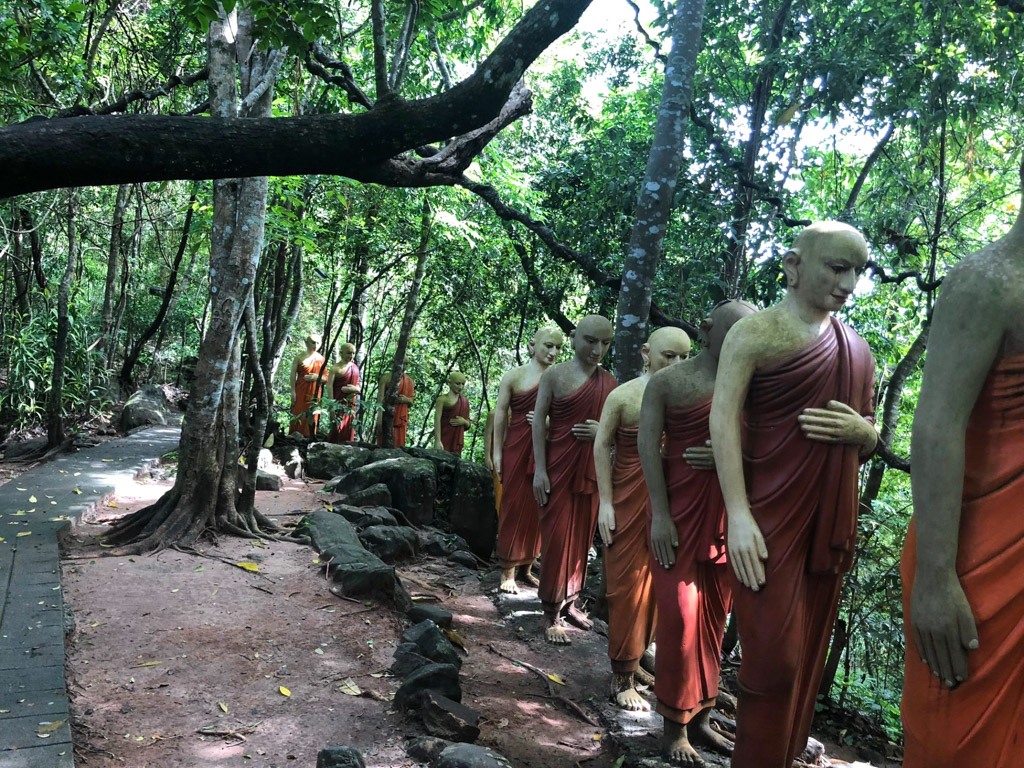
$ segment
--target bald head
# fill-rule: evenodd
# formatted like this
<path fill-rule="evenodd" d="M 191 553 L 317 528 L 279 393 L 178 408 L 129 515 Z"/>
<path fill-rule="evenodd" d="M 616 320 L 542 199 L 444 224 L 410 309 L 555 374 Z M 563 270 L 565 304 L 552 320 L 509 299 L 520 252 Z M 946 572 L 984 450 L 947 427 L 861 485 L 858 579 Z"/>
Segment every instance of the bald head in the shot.
<path fill-rule="evenodd" d="M 579 321 L 573 336 L 573 347 L 575 355 L 578 361 L 586 366 L 595 366 L 599 364 L 610 347 L 614 333 L 613 326 L 607 318 L 599 315 L 588 315 Z"/>
<path fill-rule="evenodd" d="M 468 381 L 466 375 L 461 372 L 457 371 L 453 371 L 448 377 L 448 384 L 464 384 Z"/>
<path fill-rule="evenodd" d="M 866 241 L 860 232 L 848 224 L 837 221 L 820 221 L 807 227 L 799 233 L 788 253 L 795 253 L 802 259 L 810 258 L 825 259 L 832 256 L 854 259 L 861 263 L 867 260 L 868 254 Z"/>
<path fill-rule="evenodd" d="M 737 321 L 758 311 L 755 306 L 743 300 L 734 299 L 721 302 L 714 307 L 708 317 L 702 324 L 701 329 L 708 342 L 707 352 L 716 359 L 719 357 L 722 345 L 729 330 Z"/>
<path fill-rule="evenodd" d="M 550 326 L 546 326 L 538 329 L 528 346 L 531 358 L 544 366 L 548 366 L 556 362 L 564 343 L 564 337 L 560 329 Z"/>
<path fill-rule="evenodd" d="M 613 334 L 613 327 L 611 321 L 600 315 L 593 314 L 584 317 L 579 322 L 576 331 L 576 335 L 585 334 L 597 334 L 603 336 Z"/>
<path fill-rule="evenodd" d="M 691 347 L 690 337 L 681 329 L 673 327 L 663 327 L 652 332 L 647 341 L 642 347 L 641 352 L 649 366 L 650 373 L 654 373 L 686 358 L 689 354 Z"/>

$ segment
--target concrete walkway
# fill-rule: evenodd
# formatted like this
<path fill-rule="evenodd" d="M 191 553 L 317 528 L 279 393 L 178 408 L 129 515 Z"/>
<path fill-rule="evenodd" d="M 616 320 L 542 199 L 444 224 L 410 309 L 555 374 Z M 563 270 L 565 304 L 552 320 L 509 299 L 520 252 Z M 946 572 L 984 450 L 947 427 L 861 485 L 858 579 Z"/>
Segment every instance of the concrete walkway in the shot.
<path fill-rule="evenodd" d="M 58 534 L 72 522 L 93 510 L 165 454 L 177 448 L 181 430 L 175 427 L 156 427 L 52 460 L 0 486 L 0 768 L 72 768 L 74 764 L 69 716 L 69 703 L 64 677 L 64 608 L 61 591 Z"/>

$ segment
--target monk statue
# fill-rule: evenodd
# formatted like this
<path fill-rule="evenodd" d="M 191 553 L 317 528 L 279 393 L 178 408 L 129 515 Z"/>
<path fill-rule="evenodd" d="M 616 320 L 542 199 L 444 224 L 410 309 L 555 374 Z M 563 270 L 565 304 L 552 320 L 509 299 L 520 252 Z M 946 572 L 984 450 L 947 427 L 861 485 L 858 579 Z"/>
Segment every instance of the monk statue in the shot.
<path fill-rule="evenodd" d="M 731 601 L 731 589 L 726 576 L 725 511 L 710 443 L 709 419 L 719 357 L 725 336 L 735 322 L 756 310 L 743 301 L 726 301 L 715 306 L 699 328 L 704 347 L 699 355 L 653 375 L 644 392 L 638 431 L 639 455 L 650 497 L 652 575 L 657 608 L 655 706 L 664 719 L 662 753 L 670 763 L 695 767 L 704 763 L 691 745 L 695 744 L 723 753 L 730 753 L 733 745 L 710 726 L 710 715 L 718 694 L 721 648 Z"/>
<path fill-rule="evenodd" d="M 644 391 L 652 374 L 685 359 L 691 347 L 689 336 L 678 328 L 665 327 L 654 331 L 641 349 L 646 371 L 642 376 L 620 385 L 608 395 L 603 408 L 593 449 L 599 497 L 598 529 L 605 545 L 604 559 L 605 585 L 608 608 L 608 652 L 611 663 L 611 699 L 624 710 L 649 711 L 650 706 L 636 689 L 637 681 L 649 687 L 654 681 L 639 665 L 640 659 L 653 639 L 656 610 L 649 564 L 648 525 L 648 495 L 637 449 L 637 430 Z"/>
<path fill-rule="evenodd" d="M 358 397 L 361 390 L 361 378 L 360 371 L 354 360 L 356 350 L 354 345 L 346 342 L 339 349 L 339 362 L 330 368 L 327 381 L 326 391 L 331 398 L 342 405 L 344 409 L 337 413 L 328 440 L 334 443 L 350 442 L 354 440 L 354 420 L 358 407 Z"/>
<path fill-rule="evenodd" d="M 795 755 L 805 748 L 839 598 L 842 574 L 852 565 L 858 514 L 858 467 L 874 451 L 878 438 L 872 421 L 874 360 L 865 341 L 832 315 L 849 300 L 869 254 L 863 236 L 847 224 L 825 221 L 804 228 L 782 259 L 788 290 L 780 304 L 737 321 L 723 343 L 709 421 L 713 452 L 727 513 L 727 558 L 734 576 L 733 599 L 743 657 L 738 676 L 737 736 L 731 765 L 735 768 L 790 768 Z M 747 423 L 741 444 L 742 417 Z"/>
<path fill-rule="evenodd" d="M 317 398 L 317 391 L 326 359 L 317 351 L 322 341 L 320 334 L 310 333 L 305 339 L 306 352 L 295 357 L 292 364 L 290 382 L 293 393 L 291 413 L 296 417 L 291 423 L 289 431 L 306 437 L 317 436 L 318 416 L 309 414 L 311 406 Z"/>
<path fill-rule="evenodd" d="M 409 407 L 413 404 L 415 393 L 414 382 L 406 372 L 408 361 L 403 359 L 402 366 L 402 374 L 395 399 L 393 425 L 394 447 L 404 447 L 406 442 L 409 416 Z M 378 382 L 377 403 L 382 410 L 387 389 L 391 381 L 391 372 L 389 371 L 382 376 Z M 384 445 L 381 431 L 382 413 L 378 417 L 376 431 L 379 445 Z"/>
<path fill-rule="evenodd" d="M 1020 765 L 1024 731 L 1024 453 L 1024 213 L 1020 213 L 1008 234 L 962 261 L 946 277 L 934 309 L 920 396 L 913 423 L 911 478 L 914 510 L 902 560 L 906 641 L 905 681 L 902 707 L 906 768 L 1009 768 Z"/>
<path fill-rule="evenodd" d="M 448 391 L 437 398 L 434 409 L 434 448 L 461 456 L 464 445 L 464 436 L 467 428 L 471 426 L 469 400 L 462 394 L 468 378 L 461 372 L 453 371 L 447 379 Z"/>
<path fill-rule="evenodd" d="M 535 465 L 533 488 L 540 512 L 542 566 L 538 593 L 544 608 L 547 641 L 560 646 L 571 642 L 565 628 L 566 620 L 580 629 L 589 630 L 593 624 L 575 603 L 585 583 L 588 553 L 595 534 L 599 501 L 598 497 L 592 444 L 597 434 L 598 418 L 608 395 L 616 385 L 615 377 L 598 366 L 612 344 L 613 328 L 609 320 L 596 314 L 581 319 L 572 339 L 574 354 L 572 360 L 552 366 L 540 379 L 532 428 L 532 437 Z"/>
<path fill-rule="evenodd" d="M 543 327 L 537 331 L 529 347 L 530 359 L 528 363 L 509 370 L 501 379 L 495 411 L 492 462 L 502 484 L 502 498 L 499 514 L 497 553 L 501 567 L 500 591 L 507 593 L 518 593 L 516 580 L 536 588 L 540 583 L 530 571 L 541 550 L 539 510 L 533 491 L 532 421 L 541 376 L 556 362 L 564 343 L 562 332 L 556 327 Z"/>
<path fill-rule="evenodd" d="M 502 499 L 502 484 L 493 461 L 494 431 L 494 411 L 488 411 L 485 421 L 484 434 L 484 462 L 487 469 L 491 472 L 494 492 L 496 514 L 500 511 Z"/>

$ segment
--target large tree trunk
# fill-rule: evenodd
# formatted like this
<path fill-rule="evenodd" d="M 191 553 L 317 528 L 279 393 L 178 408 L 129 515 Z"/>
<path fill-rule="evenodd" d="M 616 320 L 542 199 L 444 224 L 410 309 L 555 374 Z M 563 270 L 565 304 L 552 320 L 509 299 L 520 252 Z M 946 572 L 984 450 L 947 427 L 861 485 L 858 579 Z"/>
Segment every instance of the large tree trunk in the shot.
<path fill-rule="evenodd" d="M 57 316 L 57 331 L 54 343 L 54 365 L 52 374 L 51 385 L 46 404 L 47 428 L 47 448 L 54 448 L 63 443 L 65 438 L 62 409 L 62 399 L 70 323 L 69 314 L 70 288 L 77 261 L 76 202 L 76 190 L 69 190 L 67 223 L 68 231 L 68 245 L 66 267 L 58 291 Z"/>
<path fill-rule="evenodd" d="M 263 239 L 268 185 L 266 177 L 215 181 L 214 186 L 214 213 L 211 233 L 210 302 L 209 324 L 201 344 L 194 385 L 182 429 L 178 473 L 174 487 L 153 505 L 125 518 L 112 528 L 110 540 L 124 545 L 122 552 L 147 551 L 172 544 L 191 545 L 207 530 L 245 531 L 257 535 L 237 509 L 238 480 L 237 475 L 240 354 L 240 331 L 255 279 Z M 252 19 L 246 11 L 237 12 L 237 35 L 230 36 L 230 18 L 211 23 L 209 37 L 211 108 L 219 116 L 237 113 L 235 57 L 241 60 L 241 81 L 249 94 L 269 72 L 272 78 L 274 53 L 253 52 Z M 268 113 L 273 90 L 272 85 L 243 115 Z"/>
<path fill-rule="evenodd" d="M 638 197 L 633 228 L 624 266 L 618 302 L 615 344 L 616 377 L 621 383 L 642 374 L 641 346 L 647 341 L 653 285 L 674 202 L 675 191 L 683 156 L 696 60 L 700 45 L 706 0 L 678 0 L 672 27 L 672 47 L 667 59 L 662 96 L 645 175 Z"/>
<path fill-rule="evenodd" d="M 107 256 L 107 268 L 104 286 L 104 298 L 101 311 L 100 336 L 95 346 L 102 368 L 107 366 L 110 353 L 116 346 L 116 340 L 110 338 L 114 324 L 115 294 L 122 247 L 122 236 L 130 186 L 125 183 L 118 187 L 116 195 Z"/>

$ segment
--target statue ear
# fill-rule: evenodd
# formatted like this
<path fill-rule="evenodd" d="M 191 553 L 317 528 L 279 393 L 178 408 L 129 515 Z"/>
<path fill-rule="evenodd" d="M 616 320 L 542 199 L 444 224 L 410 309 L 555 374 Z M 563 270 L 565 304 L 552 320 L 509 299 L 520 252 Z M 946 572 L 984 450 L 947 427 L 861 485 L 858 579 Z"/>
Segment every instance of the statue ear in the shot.
<path fill-rule="evenodd" d="M 650 346 L 648 343 L 644 343 L 641 347 L 640 352 L 645 365 L 649 363 L 650 350 Z"/>
<path fill-rule="evenodd" d="M 798 287 L 798 266 L 801 260 L 799 252 L 791 247 L 784 255 L 782 261 L 783 272 L 785 273 L 787 287 L 792 288 Z"/>

